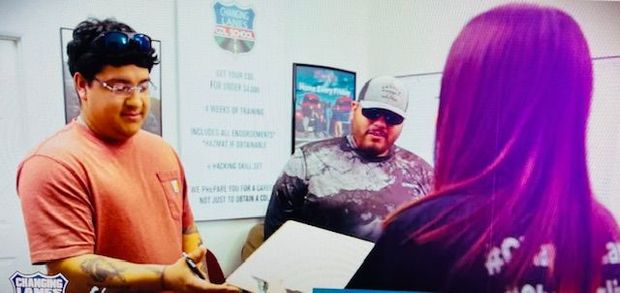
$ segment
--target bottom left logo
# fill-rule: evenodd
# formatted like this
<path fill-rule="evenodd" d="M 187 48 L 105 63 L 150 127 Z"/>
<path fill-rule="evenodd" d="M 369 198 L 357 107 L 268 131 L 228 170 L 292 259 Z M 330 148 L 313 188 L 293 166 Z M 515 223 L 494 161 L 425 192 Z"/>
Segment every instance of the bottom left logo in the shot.
<path fill-rule="evenodd" d="M 60 273 L 52 276 L 49 276 L 39 272 L 32 274 L 24 274 L 18 271 L 13 274 L 10 278 L 13 288 L 15 293 L 32 293 L 36 292 L 55 293 L 64 293 L 69 280 Z"/>

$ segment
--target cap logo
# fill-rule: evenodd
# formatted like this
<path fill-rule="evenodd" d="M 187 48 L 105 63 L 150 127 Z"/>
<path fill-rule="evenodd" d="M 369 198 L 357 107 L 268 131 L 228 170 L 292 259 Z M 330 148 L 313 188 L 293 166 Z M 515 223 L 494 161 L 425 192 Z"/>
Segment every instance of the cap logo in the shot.
<path fill-rule="evenodd" d="M 406 117 L 406 111 L 408 104 L 408 92 L 405 86 L 396 78 L 389 76 L 380 76 L 369 80 L 364 86 L 365 90 L 363 94 L 360 93 L 360 104 L 363 109 L 376 108 L 387 110 L 397 114 L 402 117 Z"/>
<path fill-rule="evenodd" d="M 382 97 L 393 101 L 397 101 L 397 97 L 401 95 L 401 91 L 399 89 L 392 85 L 386 85 L 382 87 Z"/>

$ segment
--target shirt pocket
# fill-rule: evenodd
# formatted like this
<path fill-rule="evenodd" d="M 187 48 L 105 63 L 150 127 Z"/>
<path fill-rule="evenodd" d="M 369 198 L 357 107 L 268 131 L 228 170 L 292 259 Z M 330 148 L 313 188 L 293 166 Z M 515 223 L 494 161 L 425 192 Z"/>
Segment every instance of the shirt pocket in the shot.
<path fill-rule="evenodd" d="M 164 191 L 165 195 L 171 215 L 176 220 L 180 219 L 182 211 L 181 211 L 183 195 L 182 190 L 182 182 L 180 181 L 179 174 L 175 169 L 171 171 L 160 171 L 156 173 L 159 182 Z"/>

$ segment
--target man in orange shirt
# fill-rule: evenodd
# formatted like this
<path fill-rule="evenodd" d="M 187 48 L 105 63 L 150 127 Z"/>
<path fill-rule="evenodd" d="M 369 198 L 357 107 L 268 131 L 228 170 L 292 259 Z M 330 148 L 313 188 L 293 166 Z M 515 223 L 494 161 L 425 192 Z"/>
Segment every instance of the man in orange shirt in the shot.
<path fill-rule="evenodd" d="M 67 45 L 68 63 L 81 105 L 79 117 L 39 145 L 19 166 L 17 177 L 17 189 L 20 197 L 27 230 L 32 263 L 46 265 L 49 274 L 61 273 L 69 280 L 68 292 L 89 292 L 93 287 L 104 288 L 108 291 L 156 291 L 197 292 L 210 291 L 237 292 L 235 287 L 213 284 L 194 275 L 180 255 L 185 252 L 195 263 L 204 264 L 205 251 L 188 203 L 184 171 L 175 151 L 158 136 L 142 131 L 141 127 L 149 112 L 149 72 L 158 61 L 148 36 L 136 32 L 125 24 L 111 20 L 90 19 L 79 24 L 73 32 L 73 40 Z"/>

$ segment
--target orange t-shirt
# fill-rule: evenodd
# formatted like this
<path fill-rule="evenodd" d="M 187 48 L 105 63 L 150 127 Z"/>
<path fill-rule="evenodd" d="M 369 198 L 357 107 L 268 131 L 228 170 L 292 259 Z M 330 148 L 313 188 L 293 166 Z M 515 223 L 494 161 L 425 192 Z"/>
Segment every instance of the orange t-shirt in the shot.
<path fill-rule="evenodd" d="M 182 251 L 182 229 L 192 224 L 193 216 L 188 202 L 184 172 L 175 151 L 158 136 L 141 131 L 123 143 L 113 144 L 99 140 L 86 126 L 73 122 L 43 142 L 19 164 L 17 179 L 17 190 L 20 197 L 29 241 L 31 260 L 34 264 L 90 253 L 117 258 L 136 263 L 170 264 L 178 259 Z"/>

